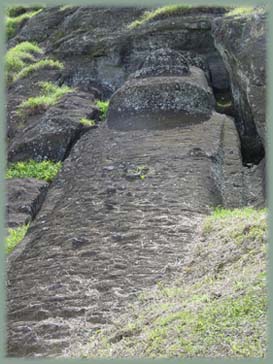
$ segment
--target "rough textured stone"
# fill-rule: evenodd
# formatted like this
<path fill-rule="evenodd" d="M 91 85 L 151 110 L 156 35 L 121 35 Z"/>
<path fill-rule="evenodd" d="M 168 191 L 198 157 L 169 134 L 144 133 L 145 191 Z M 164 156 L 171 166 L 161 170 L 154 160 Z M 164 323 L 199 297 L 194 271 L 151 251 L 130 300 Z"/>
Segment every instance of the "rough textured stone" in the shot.
<path fill-rule="evenodd" d="M 148 114 L 169 112 L 176 113 L 182 113 L 190 118 L 196 116 L 207 120 L 211 114 L 214 104 L 214 98 L 210 88 L 208 86 L 206 79 L 202 70 L 195 67 L 191 67 L 189 73 L 181 77 L 172 77 L 168 76 L 129 80 L 112 96 L 107 117 L 109 126 L 123 128 L 137 128 L 141 125 L 132 121 L 130 117 L 140 113 L 148 112 Z M 147 127 L 150 127 L 148 122 Z"/>
<path fill-rule="evenodd" d="M 24 179 L 15 178 L 6 180 L 7 190 L 6 217 L 6 223 L 7 227 L 11 228 L 15 228 L 22 225 L 26 224 L 33 220 L 38 212 L 45 198 L 48 186 L 47 182 L 34 179 L 30 178 Z"/>
<path fill-rule="evenodd" d="M 233 97 L 237 115 L 237 119 L 242 135 L 255 136 L 256 128 L 264 144 L 265 142 L 265 98 L 266 81 L 265 74 L 266 46 L 266 27 L 265 22 L 266 18 L 265 13 L 255 13 L 249 15 L 238 17 L 225 17 L 217 19 L 213 22 L 212 33 L 214 37 L 216 47 L 219 51 L 224 61 L 230 77 Z"/>
<path fill-rule="evenodd" d="M 224 203 L 228 206 L 239 206 L 243 205 L 241 164 L 237 132 L 231 118 L 214 113 L 210 120 L 166 130 L 145 130 L 122 132 L 105 126 L 85 134 L 74 147 L 62 170 L 49 191 L 46 201 L 26 237 L 9 258 L 8 281 L 9 355 L 30 356 L 59 355 L 68 346 L 71 333 L 77 333 L 82 340 L 82 327 L 91 329 L 111 322 L 111 312 L 119 312 L 129 299 L 142 288 L 151 286 L 161 277 L 167 264 L 173 265 L 179 259 L 183 260 L 183 246 L 191 242 L 195 230 L 203 214 L 208 212 L 210 208 Z M 132 176 L 139 166 L 146 166 L 143 180 L 136 174 Z M 22 290 L 28 293 L 18 301 L 14 299 Z M 54 329 L 54 339 L 48 334 Z M 33 263 L 39 256 L 39 265 Z"/>
<path fill-rule="evenodd" d="M 129 79 L 134 78 L 141 78 L 161 76 L 182 76 L 189 73 L 189 67 L 187 59 L 180 53 L 176 51 L 167 48 L 165 49 L 162 48 L 152 52 L 145 60 L 138 71 L 133 74 L 129 76 Z"/>
<path fill-rule="evenodd" d="M 7 287 L 8 331 L 8 356 L 45 357 L 63 356 L 73 341 L 86 342 L 91 331 L 112 324 L 112 316 L 121 312 L 142 289 L 151 287 L 163 278 L 171 278 L 173 271 L 177 271 L 195 242 L 195 237 L 204 216 L 218 205 L 229 208 L 263 204 L 263 165 L 243 167 L 240 141 L 236 127 L 242 130 L 237 114 L 235 126 L 233 118 L 215 112 L 212 89 L 226 90 L 228 76 L 216 50 L 211 32 L 211 24 L 216 15 L 209 10 L 155 19 L 131 31 L 126 27 L 143 13 L 143 9 L 126 8 L 118 9 L 77 7 L 70 9 L 51 8 L 26 23 L 9 45 L 24 40 L 38 40 L 48 54 L 65 61 L 65 71 L 49 74 L 49 80 L 79 87 L 83 92 L 67 96 L 56 107 L 48 109 L 43 115 L 28 118 L 22 130 L 18 130 L 18 119 L 10 115 L 10 143 L 17 143 L 16 153 L 10 149 L 10 158 L 27 158 L 34 155 L 65 160 L 62 170 L 49 189 L 46 200 L 23 240 L 8 258 Z M 93 107 L 94 92 L 105 97 L 112 96 L 107 123 L 85 133 L 77 140 L 80 117 L 96 116 L 97 110 Z M 33 96 L 37 91 L 36 81 L 42 79 L 40 74 L 25 79 L 9 87 L 8 108 L 9 115 L 24 97 Z M 242 105 L 247 105 L 247 96 L 241 91 L 240 96 Z M 188 67 L 190 72 L 182 72 L 176 67 Z M 233 97 L 236 101 L 236 87 L 232 87 Z M 170 48 L 161 58 L 162 49 Z M 174 61 L 171 67 L 167 67 L 170 59 Z"/>
<path fill-rule="evenodd" d="M 56 105 L 51 107 L 44 113 L 35 115 L 28 119 L 28 126 L 18 131 L 10 143 L 8 150 L 8 160 L 12 162 L 33 159 L 39 161 L 46 159 L 57 161 L 63 160 L 67 155 L 73 145 L 80 136 L 89 129 L 80 123 L 81 118 L 99 119 L 99 109 L 93 104 L 94 100 L 94 95 L 75 91 L 64 96 Z"/>
<path fill-rule="evenodd" d="M 264 159 L 257 165 L 253 165 L 249 168 L 244 168 L 245 189 L 246 201 L 247 205 L 253 206 L 258 208 L 266 206 L 266 178 L 265 161 Z"/>

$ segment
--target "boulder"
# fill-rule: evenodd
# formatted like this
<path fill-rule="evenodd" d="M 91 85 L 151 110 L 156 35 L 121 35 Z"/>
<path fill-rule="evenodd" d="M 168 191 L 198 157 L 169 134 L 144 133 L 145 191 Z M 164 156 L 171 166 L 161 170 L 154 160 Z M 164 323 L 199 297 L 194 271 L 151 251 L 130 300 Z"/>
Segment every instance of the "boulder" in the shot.
<path fill-rule="evenodd" d="M 85 126 L 80 123 L 81 118 L 86 118 L 99 120 L 99 110 L 94 104 L 94 98 L 90 94 L 75 91 L 64 96 L 56 105 L 51 107 L 44 113 L 36 115 L 28 119 L 28 126 L 22 129 L 17 130 L 17 133 L 11 141 L 8 150 L 8 158 L 9 162 L 13 162 L 32 159 L 39 161 L 46 159 L 54 161 L 61 161 L 68 155 L 70 150 L 74 144 L 89 127 Z"/>

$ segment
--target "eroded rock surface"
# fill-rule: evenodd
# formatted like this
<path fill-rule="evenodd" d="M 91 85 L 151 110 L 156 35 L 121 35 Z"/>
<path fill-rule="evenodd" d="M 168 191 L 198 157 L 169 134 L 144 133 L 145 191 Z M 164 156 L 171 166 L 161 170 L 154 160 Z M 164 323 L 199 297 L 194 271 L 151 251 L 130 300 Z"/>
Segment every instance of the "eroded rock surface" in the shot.
<path fill-rule="evenodd" d="M 46 200 L 23 241 L 8 258 L 8 356 L 43 357 L 63 356 L 73 341 L 86 342 L 92 330 L 112 324 L 113 316 L 122 312 L 141 290 L 152 286 L 163 278 L 171 277 L 172 271 L 178 271 L 195 239 L 203 217 L 215 207 L 222 206 L 229 208 L 263 204 L 263 162 L 246 170 L 242 162 L 240 138 L 233 118 L 215 111 L 215 88 L 220 94 L 228 91 L 229 81 L 226 70 L 215 48 L 210 26 L 215 16 L 224 12 L 189 11 L 186 15 L 156 19 L 133 30 L 127 26 L 143 13 L 143 9 L 95 9 L 77 7 L 64 10 L 53 8 L 39 14 L 25 25 L 11 42 L 36 38 L 45 48 L 47 53 L 65 61 L 65 70 L 51 76 L 54 82 L 78 87 L 78 94 L 69 94 L 56 105 L 38 117 L 28 119 L 24 129 L 11 135 L 10 159 L 24 159 L 35 156 L 64 160 L 63 168 L 49 189 Z M 98 111 L 94 106 L 94 87 L 98 88 L 98 95 L 112 96 L 106 123 L 82 133 L 78 121 L 81 117 L 96 117 Z M 9 90 L 10 108 L 13 92 L 18 105 L 20 98 L 20 87 L 26 87 L 29 94 L 33 92 L 27 85 L 28 78 Z M 10 120 L 10 125 L 18 125 L 16 118 Z M 33 38 L 31 31 L 39 28 Z"/>
<path fill-rule="evenodd" d="M 159 130 L 121 132 L 113 129 L 101 128 L 86 133 L 75 146 L 62 171 L 51 187 L 43 207 L 24 240 L 9 258 L 8 285 L 9 309 L 9 355 L 28 356 L 60 355 L 70 342 L 70 336 L 79 329 L 78 335 L 83 335 L 84 328 L 94 329 L 111 322 L 111 315 L 122 310 L 129 299 L 143 288 L 153 285 L 162 277 L 167 264 L 173 266 L 177 260 L 183 260 L 184 246 L 190 243 L 200 221 L 202 213 L 206 213 L 210 207 L 221 205 L 224 194 L 220 191 L 227 189 L 226 193 L 237 207 L 240 202 L 240 186 L 225 185 L 227 178 L 221 179 L 223 165 L 218 164 L 219 153 L 223 153 L 223 127 L 234 136 L 232 150 L 237 146 L 237 133 L 232 120 L 224 116 L 216 116 L 200 124 L 186 125 L 182 128 Z M 131 175 L 136 168 L 145 165 L 147 169 L 144 179 Z M 13 299 L 19 295 L 21 300 Z M 23 297 L 21 291 L 27 292 Z"/>
<path fill-rule="evenodd" d="M 6 217 L 6 225 L 10 228 L 15 228 L 25 224 L 30 223 L 34 219 L 40 208 L 45 198 L 48 186 L 47 182 L 28 178 L 24 179 L 14 178 L 6 180 L 7 190 Z"/>
<path fill-rule="evenodd" d="M 224 61 L 230 77 L 233 97 L 236 113 L 236 121 L 239 125 L 240 135 L 247 136 L 256 139 L 256 144 L 261 143 L 258 138 L 260 137 L 264 146 L 266 142 L 265 138 L 266 132 L 266 120 L 265 115 L 266 109 L 265 105 L 266 79 L 265 71 L 266 51 L 266 13 L 263 11 L 239 17 L 225 17 L 216 19 L 213 23 L 212 31 L 215 41 L 216 48 L 218 49 Z M 264 157 L 261 152 L 260 160 Z"/>
<path fill-rule="evenodd" d="M 54 161 L 62 161 L 68 154 L 73 145 L 88 128 L 81 124 L 80 121 L 82 118 L 99 119 L 99 110 L 94 104 L 94 98 L 92 94 L 75 91 L 66 95 L 55 105 L 51 107 L 43 113 L 39 113 L 28 118 L 28 125 L 17 132 L 11 141 L 8 150 L 8 160 L 12 162 L 33 159 L 39 161 L 46 159 Z"/>

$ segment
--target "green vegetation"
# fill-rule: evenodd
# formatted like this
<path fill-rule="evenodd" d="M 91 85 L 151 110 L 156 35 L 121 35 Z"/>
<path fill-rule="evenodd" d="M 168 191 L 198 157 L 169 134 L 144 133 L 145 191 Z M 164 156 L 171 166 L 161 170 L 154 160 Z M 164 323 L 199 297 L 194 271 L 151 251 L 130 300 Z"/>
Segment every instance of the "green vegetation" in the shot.
<path fill-rule="evenodd" d="M 231 10 L 227 13 L 226 12 L 225 16 L 233 16 L 238 17 L 246 15 L 253 13 L 254 9 L 253 7 L 249 6 L 245 7 L 237 7 Z"/>
<path fill-rule="evenodd" d="M 112 327 L 93 333 L 88 344 L 70 355 L 89 357 L 151 357 L 228 357 L 232 358 L 253 357 L 264 357 L 267 345 L 266 329 L 267 315 L 266 262 L 266 235 L 267 231 L 266 210 L 256 210 L 252 208 L 231 210 L 217 209 L 204 220 L 202 236 L 194 244 L 182 266 L 182 271 L 170 282 L 161 282 L 155 288 L 143 292 L 135 303 L 128 307 L 127 312 L 116 318 Z M 240 244 L 234 236 L 240 236 Z"/>
<path fill-rule="evenodd" d="M 100 111 L 100 116 L 101 120 L 105 120 L 106 118 L 107 113 L 109 106 L 109 101 L 98 101 L 100 100 L 96 101 L 96 105 L 99 107 Z"/>
<path fill-rule="evenodd" d="M 60 7 L 60 11 L 64 11 L 68 9 L 71 9 L 75 7 L 74 5 L 65 5 Z"/>
<path fill-rule="evenodd" d="M 49 59 L 43 59 L 33 64 L 31 64 L 25 67 L 19 72 L 17 74 L 14 78 L 14 80 L 19 80 L 17 79 L 23 78 L 32 73 L 40 69 L 46 68 L 47 69 L 63 69 L 64 67 L 63 63 L 60 62 L 60 61 Z"/>
<path fill-rule="evenodd" d="M 159 18 L 170 16 L 179 15 L 192 8 L 192 6 L 188 5 L 166 5 L 168 6 L 164 6 L 152 11 L 147 11 L 138 19 L 129 24 L 128 27 L 129 29 L 133 29 L 148 22 L 152 20 L 161 19 Z"/>
<path fill-rule="evenodd" d="M 30 114 L 38 112 L 42 110 L 46 110 L 50 106 L 54 105 L 65 95 L 70 92 L 73 92 L 74 90 L 66 85 L 58 86 L 50 82 L 40 82 L 38 83 L 41 88 L 41 95 L 35 97 L 31 97 L 19 105 L 17 112 L 18 115 L 23 117 L 27 114 Z"/>
<path fill-rule="evenodd" d="M 9 16 L 6 18 L 6 30 L 7 38 L 9 39 L 15 35 L 17 30 L 22 22 L 28 19 L 29 19 L 35 15 L 36 15 L 42 10 L 36 10 L 34 11 L 26 12 L 15 17 Z"/>
<path fill-rule="evenodd" d="M 18 44 L 14 47 L 8 50 L 5 57 L 5 64 L 6 72 L 11 73 L 13 74 L 21 71 L 26 65 L 26 60 L 30 61 L 34 60 L 34 54 L 42 54 L 42 50 L 36 43 L 32 43 L 27 41 L 26 42 L 22 42 Z"/>
<path fill-rule="evenodd" d="M 45 7 L 41 5 L 28 5 L 20 6 L 22 5 L 17 5 L 15 6 L 10 6 L 6 8 L 6 15 L 10 17 L 16 17 L 20 15 L 29 11 L 41 10 Z"/>
<path fill-rule="evenodd" d="M 24 237 L 29 227 L 29 224 L 27 224 L 14 229 L 10 228 L 8 230 L 8 235 L 5 240 L 6 248 L 6 253 L 11 253 L 14 249 L 21 241 Z"/>
<path fill-rule="evenodd" d="M 95 120 L 86 118 L 82 118 L 80 121 L 81 124 L 85 126 L 94 127 L 96 124 Z"/>
<path fill-rule="evenodd" d="M 6 173 L 6 178 L 35 178 L 49 182 L 51 182 L 58 173 L 62 165 L 61 161 L 57 163 L 47 160 L 39 162 L 31 160 L 24 162 L 19 162 L 12 164 L 9 168 Z"/>
<path fill-rule="evenodd" d="M 41 55 L 43 52 L 41 48 L 35 43 L 27 42 L 27 41 L 18 44 L 12 48 L 7 51 L 5 61 L 6 61 L 5 66 L 6 75 L 8 82 L 12 82 L 19 79 L 23 78 L 32 73 L 36 71 L 44 68 L 51 69 L 64 69 L 64 64 L 57 60 L 47 59 L 42 59 L 38 61 L 35 61 L 35 55 Z"/>
<path fill-rule="evenodd" d="M 230 101 L 218 100 L 216 104 L 219 108 L 220 107 L 227 108 L 232 106 L 232 102 Z"/>

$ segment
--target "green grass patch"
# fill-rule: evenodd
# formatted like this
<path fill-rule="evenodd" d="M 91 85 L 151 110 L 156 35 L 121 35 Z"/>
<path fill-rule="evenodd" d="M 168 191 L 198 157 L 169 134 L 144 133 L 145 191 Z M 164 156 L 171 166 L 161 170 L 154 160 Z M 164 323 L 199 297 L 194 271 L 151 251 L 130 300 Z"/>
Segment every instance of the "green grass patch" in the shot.
<path fill-rule="evenodd" d="M 245 7 L 237 7 L 231 10 L 227 13 L 226 12 L 225 16 L 232 17 L 239 17 L 247 15 L 252 14 L 256 11 L 254 8 L 255 7 L 247 6 Z"/>
<path fill-rule="evenodd" d="M 81 124 L 85 126 L 94 127 L 96 125 L 96 121 L 92 119 L 84 118 L 83 117 L 80 121 Z"/>
<path fill-rule="evenodd" d="M 5 240 L 6 249 L 6 253 L 8 254 L 12 252 L 17 245 L 21 242 L 25 235 L 29 227 L 29 224 L 27 224 L 14 229 L 10 228 L 8 230 L 8 235 Z"/>
<path fill-rule="evenodd" d="M 9 168 L 6 173 L 6 179 L 13 178 L 36 178 L 40 180 L 44 180 L 48 182 L 52 181 L 58 173 L 62 166 L 62 162 L 57 162 L 57 163 L 47 160 L 39 162 L 32 160 L 28 160 L 30 161 L 19 162 L 12 164 Z"/>
<path fill-rule="evenodd" d="M 14 47 L 8 50 L 5 57 L 5 68 L 6 72 L 10 73 L 14 73 L 19 72 L 26 66 L 26 62 L 24 61 L 30 61 L 34 60 L 34 55 L 37 54 L 42 54 L 43 52 L 41 48 L 35 43 L 31 43 L 31 42 L 26 41 L 18 44 Z"/>
<path fill-rule="evenodd" d="M 7 38 L 9 39 L 15 35 L 17 30 L 22 22 L 26 20 L 31 18 L 39 13 L 42 10 L 36 10 L 34 11 L 26 12 L 22 14 L 15 17 L 11 17 L 11 16 L 6 17 L 6 30 Z"/>
<path fill-rule="evenodd" d="M 36 70 L 45 69 L 63 69 L 64 67 L 63 63 L 57 60 L 47 59 L 43 59 L 33 64 L 32 64 L 26 66 L 19 72 L 17 74 L 14 78 L 14 80 L 17 80 L 23 78 L 32 73 L 38 71 Z"/>
<path fill-rule="evenodd" d="M 44 6 L 38 5 L 28 5 L 20 6 L 22 5 L 18 5 L 14 6 L 10 6 L 6 8 L 6 15 L 10 17 L 16 17 L 25 13 L 29 11 L 31 11 L 40 10 L 44 8 Z"/>
<path fill-rule="evenodd" d="M 76 6 L 72 5 L 65 5 L 61 6 L 59 10 L 62 11 L 63 11 L 74 8 Z"/>
<path fill-rule="evenodd" d="M 99 107 L 100 113 L 100 118 L 101 120 L 105 120 L 106 118 L 107 113 L 109 106 L 109 101 L 98 101 L 100 100 L 96 101 L 96 105 Z"/>
<path fill-rule="evenodd" d="M 188 5 L 166 5 L 168 6 L 164 6 L 152 11 L 147 11 L 138 19 L 129 24 L 128 27 L 129 29 L 133 29 L 146 23 L 152 20 L 155 20 L 164 17 L 178 15 L 182 14 L 187 10 L 192 8 L 192 6 Z"/>
<path fill-rule="evenodd" d="M 224 357 L 233 358 L 258 357 L 262 358 L 266 355 L 267 341 L 267 313 L 266 258 L 265 250 L 267 226 L 265 209 L 257 210 L 251 208 L 235 209 L 234 210 L 216 209 L 211 216 L 205 218 L 204 226 L 209 219 L 212 226 L 202 239 L 195 241 L 179 273 L 171 281 L 161 282 L 151 289 L 143 292 L 133 304 L 124 309 L 124 314 L 115 318 L 112 326 L 91 334 L 89 343 L 71 352 L 71 357 L 98 358 L 108 357 L 117 358 L 121 357 L 134 358 L 162 358 L 205 357 L 214 358 Z M 232 235 L 232 230 L 241 231 L 243 238 L 239 245 Z"/>
<path fill-rule="evenodd" d="M 59 86 L 56 85 L 51 82 L 39 82 L 39 86 L 41 87 L 41 94 L 35 97 L 31 97 L 20 104 L 17 110 L 18 115 L 23 117 L 29 114 L 31 114 L 45 110 L 50 106 L 54 105 L 66 94 L 74 91 L 75 90 L 65 85 Z"/>

